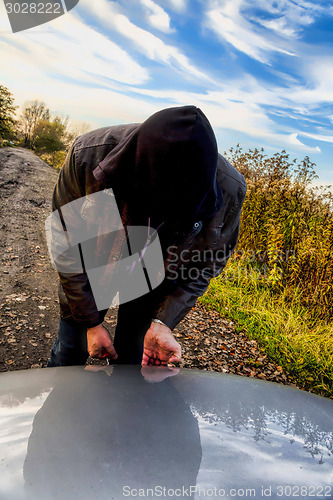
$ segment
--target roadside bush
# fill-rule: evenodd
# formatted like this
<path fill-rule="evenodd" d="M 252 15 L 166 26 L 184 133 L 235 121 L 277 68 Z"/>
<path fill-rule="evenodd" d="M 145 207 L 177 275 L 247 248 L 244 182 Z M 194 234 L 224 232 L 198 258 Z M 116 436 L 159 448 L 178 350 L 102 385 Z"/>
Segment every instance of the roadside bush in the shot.
<path fill-rule="evenodd" d="M 292 303 L 295 298 L 309 311 L 313 320 L 321 319 L 330 320 L 333 316 L 333 195 L 329 188 L 315 187 L 310 182 L 317 177 L 314 169 L 315 165 L 307 157 L 300 163 L 290 159 L 285 150 L 268 158 L 262 150 L 255 149 L 244 152 L 238 147 L 229 151 L 228 158 L 231 162 L 246 178 L 248 186 L 242 214 L 241 229 L 238 250 L 233 257 L 233 261 L 239 264 L 240 273 L 239 280 L 246 283 L 253 278 L 255 272 L 260 285 L 277 295 L 283 295 L 286 303 Z"/>
<path fill-rule="evenodd" d="M 43 160 L 49 165 L 58 170 L 60 170 L 63 164 L 67 154 L 67 152 L 63 150 L 59 151 L 56 151 L 52 153 L 44 153 L 39 155 L 42 160 Z"/>

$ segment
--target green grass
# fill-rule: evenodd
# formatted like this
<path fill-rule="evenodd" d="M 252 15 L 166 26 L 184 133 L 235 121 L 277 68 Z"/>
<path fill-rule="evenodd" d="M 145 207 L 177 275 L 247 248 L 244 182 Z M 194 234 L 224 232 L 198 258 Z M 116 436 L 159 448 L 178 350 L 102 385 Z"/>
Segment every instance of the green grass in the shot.
<path fill-rule="evenodd" d="M 239 280 L 228 280 L 219 277 L 211 281 L 208 291 L 198 300 L 207 308 L 216 310 L 223 316 L 234 320 L 238 331 L 242 330 L 246 331 L 250 339 L 255 339 L 271 360 L 283 367 L 297 386 L 320 395 L 333 398 L 333 324 L 322 321 L 314 323 L 305 309 L 301 308 L 296 294 L 293 302 L 287 304 L 283 294 L 275 297 L 271 291 L 264 285 L 259 285 L 256 280 L 240 282 Z"/>

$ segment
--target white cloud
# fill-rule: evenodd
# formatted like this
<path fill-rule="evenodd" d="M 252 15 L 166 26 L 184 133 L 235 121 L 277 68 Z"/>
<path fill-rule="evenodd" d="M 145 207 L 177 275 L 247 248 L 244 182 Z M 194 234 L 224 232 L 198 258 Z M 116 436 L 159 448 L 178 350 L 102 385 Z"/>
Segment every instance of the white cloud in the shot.
<path fill-rule="evenodd" d="M 83 113 L 96 123 L 104 124 L 109 115 L 113 123 L 140 120 L 157 110 L 173 105 L 194 104 L 202 108 L 212 122 L 214 127 L 245 134 L 260 141 L 268 141 L 273 145 L 291 146 L 299 150 L 318 151 L 317 147 L 311 148 L 300 142 L 301 131 L 285 127 L 276 133 L 276 123 L 268 116 L 266 108 L 283 110 L 286 115 L 294 110 L 307 116 L 311 107 L 315 108 L 330 95 L 332 74 L 327 60 L 317 61 L 315 75 L 327 75 L 322 79 L 316 76 L 312 89 L 305 89 L 295 85 L 291 88 L 265 87 L 252 76 L 245 74 L 239 79 L 231 80 L 220 85 L 220 90 L 216 91 L 209 90 L 199 93 L 169 89 L 164 90 L 140 89 L 137 85 L 143 85 L 148 77 L 146 71 L 135 63 L 124 51 L 117 52 L 113 44 L 105 37 L 82 24 L 79 20 L 69 18 L 52 23 L 52 31 L 42 34 L 28 32 L 15 38 L 15 46 L 10 45 L 6 48 L 10 67 L 6 69 L 12 77 L 16 76 L 17 83 L 26 79 L 25 90 L 26 99 L 37 97 L 44 99 L 50 107 L 79 118 L 86 119 Z M 54 92 L 55 85 L 48 73 L 53 71 L 58 75 L 69 76 L 79 82 L 73 86 L 56 84 L 57 92 Z M 105 90 L 81 88 L 84 83 L 96 86 L 98 82 L 103 82 L 110 90 Z M 131 92 L 134 97 L 124 96 L 123 92 Z M 124 88 L 122 82 L 130 84 L 130 87 Z M 117 80 L 119 84 L 109 80 L 108 77 Z M 67 90 L 59 95 L 60 88 Z M 151 98 L 155 99 L 154 105 L 150 104 Z M 44 82 L 39 87 L 36 82 Z M 309 60 L 309 67 L 314 67 Z M 47 88 L 54 89 L 48 93 Z M 323 68 L 327 69 L 325 74 Z"/>
<path fill-rule="evenodd" d="M 173 105 L 194 104 L 201 108 L 206 114 L 215 128 L 241 133 L 260 141 L 264 141 L 270 144 L 285 148 L 291 147 L 295 150 L 304 151 L 308 153 L 319 153 L 321 149 L 317 146 L 312 147 L 305 144 L 300 140 L 299 136 L 307 136 L 296 125 L 295 129 L 290 125 L 280 125 L 278 132 L 276 123 L 269 116 L 266 107 L 278 108 L 285 117 L 289 119 L 293 110 L 304 111 L 301 99 L 297 100 L 297 95 L 300 90 L 295 88 L 290 96 L 290 90 L 277 87 L 264 88 L 254 77 L 244 74 L 240 80 L 231 81 L 223 85 L 220 91 L 209 91 L 202 93 L 185 92 L 172 90 L 131 89 L 139 94 L 150 96 Z M 320 103 L 320 94 L 313 95 L 313 105 L 317 107 Z M 314 139 L 329 139 L 329 136 L 315 134 Z"/>
<path fill-rule="evenodd" d="M 5 6 L 3 2 L 0 2 L 0 35 L 7 34 L 11 34 L 11 28 L 7 14 Z"/>
<path fill-rule="evenodd" d="M 105 0 L 81 0 L 76 10 L 50 23 L 22 33 L 3 35 L 0 40 L 0 48 L 8 61 L 2 68 L 2 81 L 15 95 L 17 104 L 23 104 L 24 100 L 37 98 L 45 101 L 51 109 L 81 120 L 93 122 L 97 126 L 118 123 L 141 121 L 159 109 L 176 105 L 195 104 L 205 112 L 216 130 L 236 138 L 242 135 L 254 139 L 256 143 L 309 152 L 320 152 L 319 146 L 309 147 L 301 141 L 307 137 L 316 141 L 332 143 L 332 136 L 324 121 L 315 122 L 321 116 L 333 120 L 332 109 L 326 105 L 333 102 L 333 59 L 309 53 L 302 63 L 297 66 L 297 77 L 285 79 L 284 87 L 274 84 L 265 85 L 259 79 L 244 72 L 238 79 L 226 73 L 224 81 L 217 82 L 201 72 L 178 47 L 169 44 L 130 21 L 115 3 Z M 238 45 L 254 57 L 269 61 L 273 37 L 263 38 L 263 32 L 278 36 L 278 23 L 282 23 L 280 30 L 283 36 L 298 36 L 300 23 L 295 22 L 296 14 L 289 9 L 289 17 L 280 22 L 281 13 L 291 2 L 284 0 L 258 0 L 258 5 L 266 5 L 267 11 L 276 14 L 276 25 L 264 28 L 257 19 L 253 37 L 247 40 L 247 32 L 251 29 L 255 18 L 245 18 L 243 6 L 251 4 L 252 0 L 218 0 L 209 4 L 210 9 L 218 9 L 226 22 L 219 27 L 232 36 L 234 29 Z M 175 85 L 166 90 L 164 82 L 159 88 L 151 88 L 150 72 L 155 69 L 154 63 L 166 65 L 165 72 L 170 82 L 174 70 L 202 85 L 197 92 L 179 91 Z M 89 17 L 89 22 L 103 27 L 103 34 L 85 24 L 78 14 Z M 149 61 L 138 64 L 138 54 L 144 55 Z M 307 132 L 303 132 L 300 116 L 311 123 L 303 127 Z M 8 31 L 9 25 L 1 21 L 0 28 Z M 145 5 L 156 4 L 150 0 L 140 0 Z M 300 121 L 295 125 L 290 118 Z M 303 25 L 310 20 L 303 18 Z M 280 117 L 278 126 L 275 115 Z M 117 43 L 111 40 L 117 36 Z"/>
<path fill-rule="evenodd" d="M 36 70 L 32 74 L 29 65 L 24 64 L 12 68 L 11 76 L 5 78 L 4 85 L 8 87 L 14 95 L 16 104 L 21 106 L 27 100 L 38 99 L 45 102 L 48 107 L 53 111 L 60 114 L 67 115 L 72 119 L 92 122 L 96 128 L 113 124 L 124 123 L 140 122 L 161 108 L 158 104 L 150 104 L 146 99 L 138 97 L 132 97 L 112 89 L 105 89 L 94 86 L 89 87 L 83 86 L 79 82 L 75 83 L 60 81 L 55 85 L 52 75 L 48 76 L 40 69 Z M 19 83 L 25 81 L 24 87 Z"/>
<path fill-rule="evenodd" d="M 296 132 L 291 134 L 290 133 L 289 140 L 290 141 L 288 141 L 290 145 L 295 146 L 304 150 L 304 149 L 308 151 L 315 152 L 319 152 L 321 151 L 319 147 L 318 146 L 314 147 L 311 147 L 304 144 L 298 139 L 298 133 Z"/>
<path fill-rule="evenodd" d="M 142 5 L 145 7 L 147 14 L 147 18 L 151 26 L 161 31 L 166 33 L 170 33 L 173 31 L 170 26 L 170 18 L 168 14 L 158 5 L 152 0 L 140 0 Z"/>
<path fill-rule="evenodd" d="M 178 12 L 184 12 L 187 6 L 187 0 L 168 0 L 168 2 L 171 8 Z"/>
<path fill-rule="evenodd" d="M 289 36 L 289 32 L 291 31 L 295 34 L 301 31 L 303 27 L 313 23 L 317 15 L 326 10 L 321 6 L 319 2 L 296 2 L 292 0 L 256 0 L 256 3 L 251 0 L 247 0 L 248 5 L 249 7 L 254 6 L 266 12 L 266 14 L 274 16 L 278 21 L 282 21 L 282 26 L 287 29 L 286 31 L 282 30 L 282 36 Z M 273 22 L 270 26 L 271 29 L 275 30 L 277 26 Z M 260 18 L 255 16 L 255 21 L 259 22 Z M 280 16 L 277 19 L 276 16 Z"/>
<path fill-rule="evenodd" d="M 317 2 L 295 2 L 290 0 L 208 0 L 204 24 L 216 34 L 218 38 L 227 42 L 238 50 L 263 63 L 269 63 L 273 53 L 279 52 L 289 55 L 295 55 L 295 38 L 299 37 L 304 27 L 313 23 L 318 15 L 332 14 L 333 6 L 324 7 Z M 258 15 L 258 9 L 266 15 Z"/>
<path fill-rule="evenodd" d="M 285 37 L 291 37 L 295 38 L 299 35 L 295 27 L 289 26 L 287 21 L 285 18 L 281 17 L 280 18 L 268 20 L 258 20 L 259 23 L 263 26 L 275 32 L 279 35 L 283 35 Z"/>
<path fill-rule="evenodd" d="M 139 27 L 133 23 L 123 14 L 119 13 L 118 9 L 114 3 L 107 0 L 94 0 L 93 4 L 90 0 L 81 0 L 79 9 L 88 14 L 90 18 L 97 20 L 105 28 L 115 30 L 132 42 L 132 49 L 133 49 L 151 60 L 171 66 L 172 68 L 185 73 L 188 77 L 211 81 L 209 77 L 190 63 L 189 59 L 177 47 L 166 44 L 162 40 L 151 33 Z"/>
<path fill-rule="evenodd" d="M 84 24 L 76 17 L 71 14 L 67 14 L 43 26 L 43 31 L 38 27 L 13 35 L 3 36 L 0 40 L 0 49 L 6 54 L 11 70 L 7 67 L 3 69 L 3 73 L 15 74 L 15 65 L 24 65 L 31 68 L 27 75 L 40 70 L 42 74 L 53 72 L 58 77 L 76 79 L 83 84 L 95 81 L 106 82 L 110 79 L 123 83 L 136 84 L 145 82 L 149 76 L 147 71 L 143 68 L 124 50 L 104 36 Z"/>
<path fill-rule="evenodd" d="M 306 137 L 308 137 L 315 140 L 323 142 L 333 143 L 333 135 L 328 135 L 315 133 L 299 132 L 299 135 Z"/>
<path fill-rule="evenodd" d="M 201 108 L 211 122 L 213 127 L 223 129 L 232 130 L 239 133 L 243 133 L 260 140 L 266 139 L 275 144 L 285 143 L 290 140 L 288 134 L 276 134 L 274 130 L 275 126 L 274 122 L 267 117 L 263 109 L 248 97 L 246 102 L 237 102 L 229 96 L 236 97 L 236 92 L 231 90 L 229 95 L 227 91 L 223 92 L 207 92 L 206 94 L 166 90 L 165 92 L 139 89 L 135 90 L 140 94 L 154 97 L 159 100 L 161 107 L 171 106 L 180 105 L 193 104 Z"/>
<path fill-rule="evenodd" d="M 268 63 L 270 58 L 270 54 L 274 52 L 279 52 L 290 55 L 294 55 L 293 51 L 287 49 L 286 44 L 278 43 L 274 35 L 267 36 L 267 30 L 265 32 L 249 20 L 243 11 L 248 7 L 248 0 L 212 0 L 208 3 L 209 7 L 205 14 L 205 20 L 204 24 L 217 35 L 219 39 L 226 41 L 238 50 L 263 63 Z"/>
<path fill-rule="evenodd" d="M 278 89 L 278 93 L 280 97 L 280 101 L 285 103 L 294 110 L 307 117 L 312 113 L 317 114 L 320 106 L 320 113 L 323 117 L 327 112 L 327 104 L 331 107 L 333 100 L 333 57 L 324 57 L 308 54 L 305 58 L 301 70 L 304 79 L 306 83 L 302 84 L 294 85 L 286 89 Z"/>

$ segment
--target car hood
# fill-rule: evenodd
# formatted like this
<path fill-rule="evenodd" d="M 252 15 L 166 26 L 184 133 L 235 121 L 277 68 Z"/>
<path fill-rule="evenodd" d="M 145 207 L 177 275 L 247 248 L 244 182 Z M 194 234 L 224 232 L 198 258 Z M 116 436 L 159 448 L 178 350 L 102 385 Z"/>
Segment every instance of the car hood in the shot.
<path fill-rule="evenodd" d="M 113 366 L 85 369 L 81 367 L 52 368 L 0 374 L 0 428 L 1 440 L 0 463 L 0 499 L 36 499 L 117 499 L 129 496 L 177 498 L 226 497 L 278 498 L 292 496 L 310 497 L 317 495 L 332 498 L 333 470 L 333 401 L 291 387 L 233 375 L 194 370 L 166 371 L 166 375 L 174 375 L 164 379 L 164 369 L 148 367 L 144 370 L 137 366 Z"/>

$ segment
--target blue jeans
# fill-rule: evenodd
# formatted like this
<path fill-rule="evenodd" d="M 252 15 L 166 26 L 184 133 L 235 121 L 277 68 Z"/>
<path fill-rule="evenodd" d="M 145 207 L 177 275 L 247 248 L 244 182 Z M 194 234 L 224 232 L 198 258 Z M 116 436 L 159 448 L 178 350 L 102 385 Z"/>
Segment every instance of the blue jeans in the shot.
<path fill-rule="evenodd" d="M 144 336 L 151 324 L 151 320 L 154 316 L 154 309 L 156 306 L 156 300 L 152 300 L 158 295 L 159 290 L 156 290 L 139 298 L 119 306 L 117 324 L 114 340 L 114 346 L 118 356 L 116 364 L 141 364 L 143 351 Z M 47 366 L 52 367 L 59 366 L 80 365 L 84 365 L 89 355 L 87 351 L 87 328 L 83 326 L 71 319 L 67 320 L 60 319 L 59 326 L 58 337 L 52 349 L 49 361 Z"/>
<path fill-rule="evenodd" d="M 60 319 L 59 324 L 58 337 L 53 345 L 47 366 L 50 367 L 63 366 L 80 365 L 84 365 L 89 355 L 87 349 L 87 329 L 71 320 L 66 320 Z"/>

